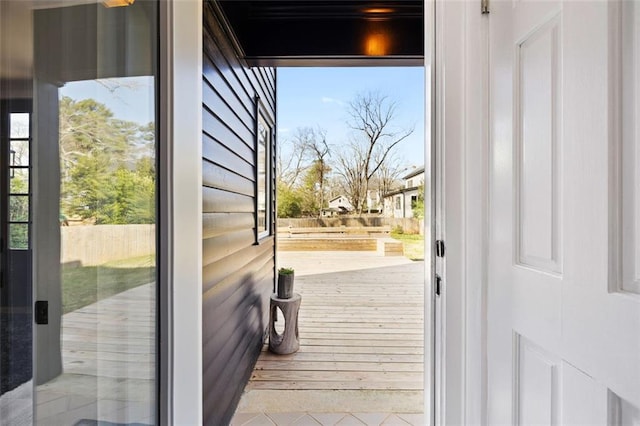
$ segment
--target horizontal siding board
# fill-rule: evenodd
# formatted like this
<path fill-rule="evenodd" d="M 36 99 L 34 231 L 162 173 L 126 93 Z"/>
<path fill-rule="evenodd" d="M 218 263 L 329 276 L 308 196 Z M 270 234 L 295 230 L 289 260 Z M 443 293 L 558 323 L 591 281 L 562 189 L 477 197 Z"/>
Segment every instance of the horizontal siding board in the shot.
<path fill-rule="evenodd" d="M 220 141 L 226 146 L 242 155 L 246 159 L 248 160 L 253 158 L 253 136 L 244 139 L 236 132 L 230 128 L 215 115 L 207 109 L 204 109 L 203 118 L 203 128 L 204 132 Z"/>
<path fill-rule="evenodd" d="M 215 342 L 228 342 L 235 335 L 241 338 L 243 333 L 238 333 L 238 328 L 239 330 L 249 317 L 248 311 L 254 307 L 259 308 L 259 317 L 266 321 L 268 317 L 268 297 L 271 293 L 265 291 L 269 277 L 261 270 L 253 273 L 240 284 L 236 292 L 226 300 L 224 305 L 219 306 L 215 315 L 225 316 L 230 319 L 218 327 L 212 328 L 203 333 L 203 338 L 205 350 L 212 349 Z M 224 360 L 226 355 L 221 351 L 216 354 L 212 361 L 214 367 L 216 363 L 220 368 L 224 368 L 224 361 L 218 364 L 217 361 Z M 262 330 L 266 330 L 266 324 L 263 324 Z M 269 267 L 268 262 L 263 266 Z"/>
<path fill-rule="evenodd" d="M 233 306 L 233 310 L 227 321 L 221 326 L 209 331 L 215 331 L 212 336 L 204 338 L 204 351 L 213 355 L 209 360 L 208 364 L 204 367 L 205 374 L 211 370 L 216 371 L 220 373 L 225 370 L 232 361 L 240 344 L 246 339 L 246 335 L 251 333 L 255 335 L 263 335 L 267 325 L 263 314 L 266 308 L 261 299 L 262 295 L 258 292 L 252 293 L 249 291 L 242 293 L 237 305 Z"/>
<path fill-rule="evenodd" d="M 237 349 L 235 356 L 221 371 L 214 369 L 203 372 L 203 382 L 212 384 L 203 397 L 203 407 L 205 424 L 218 425 L 229 424 L 241 395 L 243 389 L 234 389 L 231 385 L 238 382 L 245 383 L 250 379 L 253 366 L 257 360 L 264 340 L 262 334 L 257 331 L 252 334 L 248 334 Z"/>
<path fill-rule="evenodd" d="M 243 67 L 238 58 L 236 58 L 231 47 L 219 42 L 225 37 L 221 29 L 214 25 L 210 25 L 211 33 L 211 37 L 205 36 L 204 42 L 205 52 L 215 55 L 217 51 L 220 52 L 235 75 L 239 83 L 245 90 L 247 94 L 251 94 L 251 90 L 261 98 L 264 103 L 268 105 L 271 111 L 275 111 L 275 93 L 270 93 L 263 84 L 260 78 L 257 78 L 255 69 L 250 69 Z"/>
<path fill-rule="evenodd" d="M 233 48 L 226 42 L 226 38 L 221 28 L 210 20 L 209 16 L 205 16 L 205 28 L 203 40 L 203 48 L 206 55 L 211 58 L 220 71 L 221 74 L 230 82 L 238 80 L 238 85 L 232 83 L 238 96 L 246 96 L 251 99 L 254 95 L 248 90 L 251 86 L 246 78 L 239 60 L 235 56 Z"/>
<path fill-rule="evenodd" d="M 232 397 L 233 392 L 229 392 L 228 382 L 240 375 L 244 383 L 248 380 L 262 347 L 264 334 L 268 319 L 268 294 L 263 291 L 247 296 L 246 293 L 232 303 L 242 303 L 232 312 L 216 312 L 221 315 L 229 314 L 229 318 L 239 318 L 238 313 L 244 321 L 240 323 L 229 321 L 225 323 L 216 336 L 203 336 L 204 342 L 223 342 L 221 347 L 205 347 L 205 351 L 215 352 L 216 356 L 211 362 L 204 366 L 203 380 L 214 382 L 211 391 L 207 395 L 207 405 L 212 404 L 218 407 L 224 407 L 231 403 L 237 404 L 240 396 Z M 270 281 L 268 274 L 272 266 L 267 264 L 255 274 L 260 277 L 253 285 L 247 283 L 242 287 L 252 287 L 250 291 L 266 287 L 264 281 Z"/>
<path fill-rule="evenodd" d="M 213 59 L 220 59 L 215 63 L 221 65 L 226 64 L 226 67 L 222 66 L 220 68 L 221 72 L 227 79 L 230 82 L 238 80 L 237 91 L 241 96 L 243 93 L 251 99 L 254 95 L 250 89 L 253 87 L 248 77 L 246 70 L 235 56 L 233 49 L 228 43 L 224 43 L 225 37 L 221 29 L 217 25 L 206 28 L 212 31 L 205 31 L 204 44 L 205 52 Z M 232 83 L 236 87 L 235 83 Z"/>
<path fill-rule="evenodd" d="M 244 271 L 244 276 L 234 276 L 235 282 L 233 286 L 226 286 L 225 291 L 216 291 L 210 292 L 208 297 L 204 298 L 203 305 L 210 313 L 215 310 L 216 314 L 229 318 L 234 315 L 237 306 L 241 305 L 243 299 L 250 295 L 260 294 L 264 296 L 263 303 L 268 304 L 269 297 L 273 291 L 273 280 L 272 282 L 274 262 L 273 258 L 268 256 L 263 256 L 254 259 L 250 265 L 250 271 Z M 227 326 L 227 321 L 218 327 L 209 329 L 203 332 L 203 338 L 205 342 L 210 341 Z M 222 286 L 221 282 L 215 289 Z"/>
<path fill-rule="evenodd" d="M 243 248 L 252 245 L 255 239 L 254 230 L 250 228 L 224 234 L 219 236 L 203 240 L 203 265 L 211 264 L 223 258 L 239 251 Z"/>
<path fill-rule="evenodd" d="M 246 161 L 236 153 L 230 150 L 224 145 L 216 140 L 205 134 L 203 137 L 203 159 L 215 164 L 249 180 L 253 181 L 255 178 L 255 172 L 252 164 Z"/>
<path fill-rule="evenodd" d="M 253 118 L 245 119 L 235 112 L 233 105 L 228 104 L 229 99 L 226 99 L 210 86 L 204 82 L 203 87 L 203 102 L 205 107 L 213 111 L 220 121 L 224 123 L 237 134 L 241 139 L 249 141 L 253 140 L 254 136 Z"/>
<path fill-rule="evenodd" d="M 203 213 L 216 213 L 221 212 L 225 213 L 234 212 L 245 213 L 254 211 L 254 198 L 213 188 L 203 187 Z"/>
<path fill-rule="evenodd" d="M 233 87 L 223 75 L 218 67 L 218 64 L 214 64 L 210 58 L 206 56 L 203 59 L 203 74 L 205 81 L 212 89 L 216 91 L 221 98 L 225 99 L 228 104 L 243 122 L 250 123 L 254 121 L 254 112 L 251 107 L 252 103 L 251 97 L 245 93 L 242 98 L 233 88 Z"/>
<path fill-rule="evenodd" d="M 204 133 L 203 138 L 203 158 L 215 163 L 230 170 L 234 170 L 238 174 L 253 180 L 255 174 L 253 166 L 253 151 L 247 148 L 243 154 L 248 156 L 244 158 L 240 156 L 239 153 L 233 151 L 217 140 Z M 249 158 L 252 160 L 248 162 L 245 158 Z"/>
<path fill-rule="evenodd" d="M 239 175 L 234 172 L 212 163 L 207 160 L 203 160 L 203 186 L 220 189 L 253 197 L 255 190 L 254 181 Z"/>
<path fill-rule="evenodd" d="M 255 74 L 251 74 L 249 77 L 253 88 L 256 93 L 266 107 L 268 111 L 275 111 L 275 97 L 272 97 L 271 93 L 269 93 L 261 80 L 257 78 Z"/>
<path fill-rule="evenodd" d="M 233 131 L 238 137 L 244 141 L 252 141 L 254 138 L 252 123 L 243 121 L 223 99 L 214 91 L 207 84 L 203 84 L 203 100 L 206 109 L 215 108 L 215 112 L 211 112 L 218 120 L 226 125 L 229 129 L 233 129 Z M 207 107 L 207 105 L 211 106 L 213 107 Z"/>
<path fill-rule="evenodd" d="M 234 286 L 241 282 L 245 270 L 249 268 L 252 261 L 260 257 L 267 259 L 272 257 L 273 248 L 273 244 L 261 244 L 247 247 L 233 256 L 226 258 L 219 262 L 215 262 L 203 268 L 203 303 L 210 309 L 214 308 L 225 301 L 235 290 Z"/>
<path fill-rule="evenodd" d="M 275 103 L 275 99 L 271 97 L 271 92 L 268 88 L 266 83 L 262 78 L 259 68 L 257 68 L 255 73 L 249 74 L 250 80 L 254 89 L 259 96 L 263 103 L 269 105 L 269 109 L 274 109 Z"/>
<path fill-rule="evenodd" d="M 253 229 L 255 222 L 253 213 L 207 213 L 203 215 L 203 239 L 211 238 L 228 232 L 232 232 L 244 229 Z"/>
<path fill-rule="evenodd" d="M 262 77 L 267 85 L 269 91 L 273 93 L 275 93 L 275 81 L 273 80 L 272 75 L 269 69 L 265 68 L 259 68 L 259 72 L 261 73 Z"/>

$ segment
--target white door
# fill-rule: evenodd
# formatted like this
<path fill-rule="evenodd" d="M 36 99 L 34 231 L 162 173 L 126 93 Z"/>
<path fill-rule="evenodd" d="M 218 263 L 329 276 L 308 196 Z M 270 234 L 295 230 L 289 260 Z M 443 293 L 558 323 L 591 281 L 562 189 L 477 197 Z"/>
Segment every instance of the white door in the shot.
<path fill-rule="evenodd" d="M 489 19 L 490 36 L 490 102 L 489 253 L 487 342 L 488 424 L 593 424 L 640 425 L 640 3 L 591 1 L 492 1 Z"/>

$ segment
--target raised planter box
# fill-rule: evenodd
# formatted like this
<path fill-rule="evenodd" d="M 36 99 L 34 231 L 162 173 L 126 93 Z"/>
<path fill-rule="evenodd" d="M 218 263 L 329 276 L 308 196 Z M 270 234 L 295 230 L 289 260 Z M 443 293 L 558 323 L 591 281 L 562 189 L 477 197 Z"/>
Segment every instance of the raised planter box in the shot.
<path fill-rule="evenodd" d="M 280 238 L 278 241 L 278 250 L 287 251 L 375 251 L 377 246 L 375 238 L 351 238 L 353 237 L 337 238 Z"/>
<path fill-rule="evenodd" d="M 336 226 L 332 227 L 282 227 L 278 228 L 278 236 L 285 238 L 289 238 L 301 236 L 314 237 L 321 237 L 325 235 L 344 235 L 357 236 L 388 235 L 392 229 L 388 226 L 371 226 L 367 227 L 363 226 Z"/>
<path fill-rule="evenodd" d="M 403 242 L 399 241 L 392 238 L 381 238 L 377 240 L 377 253 L 382 256 L 404 256 Z"/>

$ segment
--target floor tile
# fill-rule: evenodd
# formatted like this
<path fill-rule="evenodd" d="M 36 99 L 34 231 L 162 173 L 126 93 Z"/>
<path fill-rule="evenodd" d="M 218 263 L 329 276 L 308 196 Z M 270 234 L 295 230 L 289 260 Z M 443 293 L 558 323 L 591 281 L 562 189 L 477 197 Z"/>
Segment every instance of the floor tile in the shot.
<path fill-rule="evenodd" d="M 320 426 L 321 424 L 312 417 L 309 415 L 303 415 L 305 416 L 301 417 L 292 424 L 292 426 Z"/>
<path fill-rule="evenodd" d="M 390 416 L 386 418 L 382 425 L 389 426 L 406 426 L 410 424 L 394 414 L 391 414 Z"/>
<path fill-rule="evenodd" d="M 425 415 L 422 413 L 407 413 L 405 414 L 397 414 L 398 417 L 404 420 L 413 426 L 422 426 L 426 424 L 425 419 L 426 421 Z"/>
<path fill-rule="evenodd" d="M 303 413 L 265 413 L 277 426 L 288 426 L 293 424 L 300 418 L 305 415 Z"/>
<path fill-rule="evenodd" d="M 389 415 L 388 413 L 355 413 L 351 414 L 369 426 L 380 426 L 383 422 Z"/>
<path fill-rule="evenodd" d="M 344 426 L 363 426 L 366 424 L 361 421 L 352 415 L 351 414 L 347 414 L 346 416 L 337 423 L 337 425 Z"/>
<path fill-rule="evenodd" d="M 273 426 L 276 424 L 270 420 L 266 415 L 262 414 L 259 414 L 253 418 L 244 424 L 244 425 L 249 426 Z"/>
<path fill-rule="evenodd" d="M 259 413 L 236 413 L 233 418 L 230 424 L 230 426 L 241 426 L 259 415 Z"/>
<path fill-rule="evenodd" d="M 345 418 L 345 413 L 310 413 L 311 416 L 318 421 L 321 425 L 326 426 L 333 426 L 337 424 L 344 416 Z"/>

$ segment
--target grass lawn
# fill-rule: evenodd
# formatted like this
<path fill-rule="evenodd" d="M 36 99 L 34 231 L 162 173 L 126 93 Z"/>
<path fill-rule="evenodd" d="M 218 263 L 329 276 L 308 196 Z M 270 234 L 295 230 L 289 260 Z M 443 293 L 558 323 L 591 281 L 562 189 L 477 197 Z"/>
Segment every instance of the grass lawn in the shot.
<path fill-rule="evenodd" d="M 405 256 L 412 260 L 424 260 L 424 236 L 417 234 L 407 234 L 393 233 L 393 232 L 389 235 L 393 238 L 399 240 L 403 242 Z"/>
<path fill-rule="evenodd" d="M 101 299 L 106 298 L 135 287 L 155 281 L 155 255 L 143 256 L 110 262 L 97 266 L 73 267 L 64 267 L 62 273 L 63 313 L 67 313 L 96 302 Z"/>

